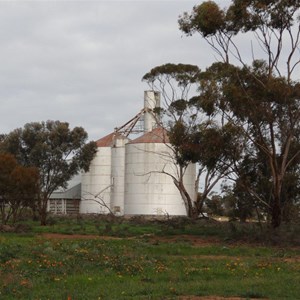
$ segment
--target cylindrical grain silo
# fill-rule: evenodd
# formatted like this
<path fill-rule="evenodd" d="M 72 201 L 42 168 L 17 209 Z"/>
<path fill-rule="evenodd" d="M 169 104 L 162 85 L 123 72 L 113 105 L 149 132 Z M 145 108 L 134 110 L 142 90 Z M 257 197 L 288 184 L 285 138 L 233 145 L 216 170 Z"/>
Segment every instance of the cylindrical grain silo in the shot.
<path fill-rule="evenodd" d="M 158 125 L 157 122 L 155 115 L 154 109 L 160 107 L 160 93 L 155 91 L 145 91 L 144 94 L 144 106 L 145 110 L 144 119 L 144 130 L 145 132 L 149 132 L 153 130 Z"/>
<path fill-rule="evenodd" d="M 124 189 L 125 181 L 124 183 L 125 177 L 125 145 L 128 141 L 128 139 L 120 134 L 115 137 L 114 143 L 112 149 L 112 155 L 111 159 L 112 163 L 112 180 L 113 186 L 112 184 L 111 204 L 111 208 L 115 215 L 124 215 Z"/>
<path fill-rule="evenodd" d="M 112 144 L 114 139 L 115 133 L 111 133 L 96 142 L 98 147 L 97 153 L 90 166 L 89 172 L 83 173 L 82 176 L 82 188 L 81 192 L 80 213 L 99 213 L 104 214 L 108 213 L 111 207 L 111 198 L 112 176 L 111 158 L 112 152 Z"/>
<path fill-rule="evenodd" d="M 130 142 L 126 146 L 125 173 L 125 194 L 124 207 L 126 215 L 162 215 L 166 214 L 171 215 L 186 215 L 186 209 L 182 198 L 173 181 L 172 176 L 178 178 L 178 167 L 174 160 L 174 154 L 170 146 L 165 130 L 159 127 Z M 186 175 L 185 186 L 190 194 L 194 196 L 195 170 L 194 166 L 191 166 Z"/>

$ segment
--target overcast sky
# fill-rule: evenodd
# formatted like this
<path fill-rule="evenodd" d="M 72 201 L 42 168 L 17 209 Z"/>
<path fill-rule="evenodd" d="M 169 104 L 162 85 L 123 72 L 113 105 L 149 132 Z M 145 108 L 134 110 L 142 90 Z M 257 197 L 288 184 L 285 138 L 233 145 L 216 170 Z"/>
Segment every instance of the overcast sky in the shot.
<path fill-rule="evenodd" d="M 186 37 L 178 29 L 178 16 L 185 11 L 191 11 L 193 6 L 202 2 L 188 0 L 132 1 L 23 1 L 0 1 L 0 95 L 1 99 L 0 120 L 0 133 L 6 133 L 27 123 L 35 121 L 57 120 L 69 122 L 71 127 L 80 126 L 84 127 L 93 141 L 113 131 L 114 128 L 123 124 L 140 111 L 143 105 L 143 92 L 149 88 L 140 78 L 152 68 L 165 63 L 183 63 L 196 64 L 203 69 L 214 61 L 214 54 L 207 44 L 198 36 Z M 228 1 L 216 1 L 225 6 Z"/>

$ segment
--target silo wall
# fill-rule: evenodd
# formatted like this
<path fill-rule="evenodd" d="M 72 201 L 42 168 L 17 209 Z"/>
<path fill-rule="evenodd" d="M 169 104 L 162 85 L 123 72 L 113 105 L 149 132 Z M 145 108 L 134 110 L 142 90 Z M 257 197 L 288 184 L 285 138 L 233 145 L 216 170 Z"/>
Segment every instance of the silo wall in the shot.
<path fill-rule="evenodd" d="M 115 141 L 111 151 L 112 151 L 112 155 L 111 159 L 112 163 L 112 182 L 113 182 L 111 198 L 111 208 L 115 215 L 124 215 L 124 205 L 125 171 L 125 144 L 129 140 L 123 137 L 118 137 Z"/>
<path fill-rule="evenodd" d="M 111 156 L 112 154 L 111 147 L 98 147 L 97 153 L 95 157 L 91 163 L 89 172 L 82 174 L 82 186 L 80 208 L 80 213 L 96 213 L 105 214 L 110 211 L 104 206 L 108 206 L 110 209 L 111 201 L 112 170 L 111 165 Z M 105 204 L 103 206 L 102 200 Z"/>
<path fill-rule="evenodd" d="M 171 174 L 177 178 L 177 167 L 174 162 L 173 153 L 168 144 L 162 143 L 128 143 L 126 147 L 125 172 L 125 202 L 124 206 L 125 214 L 130 215 L 162 215 L 166 214 L 171 215 L 186 215 L 186 209 L 182 198 L 171 177 L 163 172 Z M 191 166 L 186 175 L 185 183 L 188 190 L 192 195 L 194 192 L 195 173 L 193 173 L 194 166 Z"/>

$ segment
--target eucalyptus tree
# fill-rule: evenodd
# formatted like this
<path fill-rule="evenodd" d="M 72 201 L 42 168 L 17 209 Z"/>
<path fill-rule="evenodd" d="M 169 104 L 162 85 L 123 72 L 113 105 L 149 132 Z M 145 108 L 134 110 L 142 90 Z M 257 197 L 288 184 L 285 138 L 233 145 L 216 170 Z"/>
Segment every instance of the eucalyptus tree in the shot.
<path fill-rule="evenodd" d="M 6 154 L 0 154 L 0 210 L 1 222 L 5 224 L 10 221 L 15 222 L 18 218 L 24 208 L 30 207 L 37 197 L 38 177 L 38 172 L 36 168 L 32 167 L 24 167 L 18 164 L 16 160 L 12 154 Z"/>
<path fill-rule="evenodd" d="M 203 211 L 203 205 L 209 194 L 220 180 L 231 172 L 232 159 L 238 159 L 239 153 L 237 145 L 241 142 L 239 138 L 239 133 L 229 123 L 224 126 L 220 126 L 208 117 L 205 118 L 199 105 L 195 94 L 199 86 L 201 72 L 197 66 L 180 64 L 168 64 L 154 67 L 151 71 L 144 75 L 143 80 L 147 82 L 151 88 L 160 91 L 164 100 L 164 107 L 161 111 L 164 126 L 168 131 L 169 140 L 172 146 L 172 152 L 180 169 L 176 178 L 173 174 L 172 176 L 174 183 L 181 194 L 185 204 L 188 217 L 197 218 Z M 195 191 L 194 195 L 189 194 L 184 183 L 184 175 L 188 166 L 191 163 L 197 163 L 197 172 L 195 184 Z M 199 182 L 201 187 L 201 193 L 199 193 Z"/>
<path fill-rule="evenodd" d="M 300 127 L 300 89 L 299 78 L 296 72 L 299 68 L 299 49 L 300 29 L 299 18 L 300 0 L 233 0 L 228 8 L 221 9 L 214 1 L 207 1 L 193 8 L 192 13 L 184 13 L 179 19 L 179 25 L 181 30 L 189 36 L 198 33 L 207 41 L 220 57 L 221 61 L 214 64 L 201 74 L 198 103 L 211 118 L 221 118 L 225 122 L 229 122 L 239 129 L 247 139 L 246 147 L 244 152 L 249 154 L 251 149 L 255 149 L 252 155 L 260 153 L 266 162 L 269 173 L 269 183 L 266 187 L 270 196 L 268 204 L 273 228 L 280 226 L 282 218 L 282 213 L 286 200 L 283 193 L 286 189 L 287 178 L 298 163 L 300 152 L 300 143 L 299 139 Z M 248 46 L 251 51 L 251 59 L 243 57 L 245 52 L 237 42 L 242 35 L 247 36 L 252 43 Z M 247 188 L 253 195 L 257 195 L 257 200 L 267 202 L 259 196 L 254 187 L 249 181 Z M 250 34 L 254 35 L 254 41 L 250 39 Z M 256 42 L 257 48 L 253 47 Z"/>
<path fill-rule="evenodd" d="M 51 194 L 58 188 L 66 188 L 68 182 L 71 178 L 82 170 L 88 171 L 90 163 L 96 154 L 97 148 L 95 142 L 87 142 L 88 135 L 82 127 L 69 128 L 69 124 L 65 122 L 55 121 L 49 121 L 45 122 L 35 122 L 26 124 L 23 128 L 16 129 L 7 135 L 1 144 L 1 151 L 11 153 L 17 158 L 18 162 L 24 166 L 36 167 L 39 172 L 39 191 L 37 199 L 37 207 L 40 218 L 41 225 L 45 225 L 47 216 L 47 203 Z"/>

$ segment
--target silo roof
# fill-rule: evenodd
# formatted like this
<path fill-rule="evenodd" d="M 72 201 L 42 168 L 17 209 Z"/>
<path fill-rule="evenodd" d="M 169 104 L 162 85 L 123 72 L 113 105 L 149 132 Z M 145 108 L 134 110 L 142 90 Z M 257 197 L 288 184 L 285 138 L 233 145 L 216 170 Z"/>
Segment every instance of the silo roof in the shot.
<path fill-rule="evenodd" d="M 115 144 L 114 143 L 115 138 L 126 138 L 123 135 L 117 132 L 113 132 L 96 141 L 97 147 L 111 147 Z"/>
<path fill-rule="evenodd" d="M 145 134 L 131 141 L 130 144 L 139 143 L 169 143 L 169 138 L 166 129 L 162 128 L 163 127 L 159 127 L 157 128 L 156 128 L 150 132 L 145 133 Z"/>

